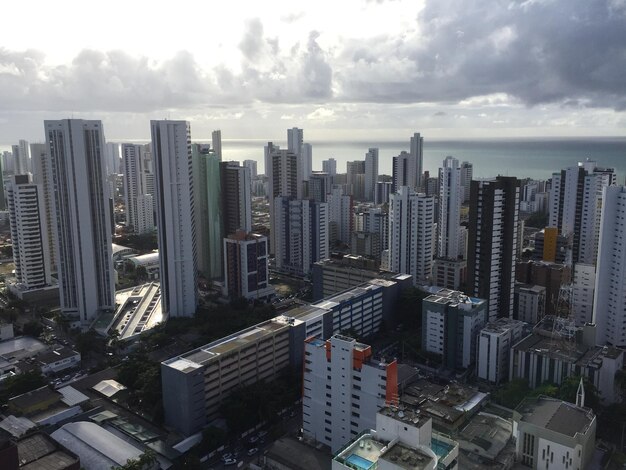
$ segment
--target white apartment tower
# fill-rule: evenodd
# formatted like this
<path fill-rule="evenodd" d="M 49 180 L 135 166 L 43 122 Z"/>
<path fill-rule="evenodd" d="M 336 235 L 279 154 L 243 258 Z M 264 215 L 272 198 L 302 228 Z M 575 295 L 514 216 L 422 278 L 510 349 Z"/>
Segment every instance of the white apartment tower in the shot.
<path fill-rule="evenodd" d="M 298 199 L 302 199 L 303 191 L 301 173 L 301 163 L 297 154 L 288 150 L 281 150 L 269 142 L 266 148 L 267 161 L 266 174 L 268 178 L 268 197 L 270 204 L 270 253 L 275 253 L 275 248 L 276 242 L 275 238 L 276 228 L 275 229 L 274 199 L 279 196 Z"/>
<path fill-rule="evenodd" d="M 433 254 L 434 197 L 414 192 L 407 187 L 402 186 L 395 193 L 390 196 L 389 219 L 389 260 L 388 267 L 390 271 L 413 275 L 413 283 L 417 285 L 429 282 L 431 275 Z"/>
<path fill-rule="evenodd" d="M 308 182 L 312 174 L 312 145 L 309 143 L 303 143 L 301 149 L 300 155 L 302 163 L 302 179 Z"/>
<path fill-rule="evenodd" d="M 372 202 L 375 200 L 376 183 L 378 182 L 378 174 L 379 148 L 369 148 L 369 149 L 365 156 L 365 200 Z"/>
<path fill-rule="evenodd" d="M 87 327 L 100 312 L 112 310 L 115 306 L 114 281 L 111 246 L 112 208 L 106 177 L 104 154 L 104 135 L 101 121 L 92 120 L 66 119 L 64 120 L 44 121 L 44 125 L 54 184 L 55 230 L 58 261 L 58 274 L 61 310 L 65 315 L 78 317 L 83 327 Z"/>
<path fill-rule="evenodd" d="M 30 144 L 31 153 L 32 179 L 33 183 L 41 187 L 41 197 L 43 198 L 44 208 L 43 214 L 47 233 L 47 249 L 50 260 L 50 268 L 52 272 L 56 272 L 56 246 L 54 232 L 55 219 L 54 210 L 54 188 L 52 178 L 51 160 L 47 152 L 47 148 L 46 144 Z"/>
<path fill-rule="evenodd" d="M 212 133 L 212 147 L 215 153 L 220 160 L 222 160 L 222 147 L 221 130 L 214 130 Z"/>
<path fill-rule="evenodd" d="M 456 259 L 460 256 L 459 240 L 460 212 L 462 199 L 461 172 L 458 160 L 448 155 L 443 162 L 443 167 L 439 169 L 439 210 L 437 244 L 437 256 L 441 258 L 450 259 Z"/>
<path fill-rule="evenodd" d="M 126 219 L 126 226 L 131 227 L 135 233 L 140 234 L 153 231 L 154 227 L 153 199 L 152 194 L 148 192 L 146 181 L 147 170 L 144 167 L 146 160 L 144 156 L 145 147 L 143 145 L 123 144 L 122 147 L 124 178 Z"/>
<path fill-rule="evenodd" d="M 13 145 L 12 148 L 14 160 L 13 169 L 15 175 L 24 174 L 30 172 L 30 152 L 29 143 L 25 140 L 20 140 L 18 145 Z"/>
<path fill-rule="evenodd" d="M 45 207 L 42 186 L 33 183 L 30 174 L 12 176 L 5 187 L 9 214 L 16 282 L 26 290 L 41 288 L 51 284 L 51 266 L 48 248 L 48 231 L 46 226 Z"/>
<path fill-rule="evenodd" d="M 157 204 L 157 219 L 161 286 L 164 311 L 173 317 L 194 315 L 197 304 L 196 236 L 194 215 L 194 196 L 192 174 L 192 162 L 190 128 L 189 123 L 185 121 L 152 120 L 151 127 L 153 159 L 155 166 L 155 180 Z"/>
<path fill-rule="evenodd" d="M 398 396 L 397 361 L 386 363 L 373 359 L 371 347 L 348 337 L 336 334 L 327 341 L 312 337 L 305 340 L 303 387 L 303 432 L 307 437 L 329 446 L 334 453 L 365 429 L 375 428 L 377 411 L 387 403 L 397 404 Z"/>
<path fill-rule="evenodd" d="M 303 129 L 295 127 L 287 130 L 288 138 L 288 150 L 299 156 L 301 155 L 301 151 L 303 143 Z"/>
<path fill-rule="evenodd" d="M 336 175 L 337 173 L 337 168 L 336 161 L 333 157 L 329 159 L 322 162 L 322 170 L 323 172 L 328 174 L 332 177 Z"/>
<path fill-rule="evenodd" d="M 419 189 L 422 183 L 423 167 L 423 137 L 421 137 L 420 133 L 414 133 L 410 140 L 410 146 L 411 164 L 410 168 L 411 174 L 411 183 L 414 177 L 415 180 L 415 188 Z"/>
<path fill-rule="evenodd" d="M 331 232 L 330 236 L 331 242 L 338 240 L 349 244 L 352 231 L 352 213 L 353 203 L 352 196 L 346 195 L 341 187 L 337 187 L 332 189 L 331 193 L 327 198 L 329 206 L 329 219 L 331 226 Z"/>
<path fill-rule="evenodd" d="M 610 186 L 603 189 L 603 199 L 597 269 L 593 310 L 593 320 L 597 327 L 597 345 L 609 344 L 618 347 L 626 347 L 626 312 L 624 308 L 626 302 L 626 186 Z"/>
<path fill-rule="evenodd" d="M 258 177 L 257 161 L 248 159 L 243 161 L 243 166 L 250 169 L 250 175 L 253 180 Z"/>

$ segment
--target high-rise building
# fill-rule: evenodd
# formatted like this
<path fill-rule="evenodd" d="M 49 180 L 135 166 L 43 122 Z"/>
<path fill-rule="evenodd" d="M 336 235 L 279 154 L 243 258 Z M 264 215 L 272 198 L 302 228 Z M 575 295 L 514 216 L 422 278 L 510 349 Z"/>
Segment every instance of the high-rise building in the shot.
<path fill-rule="evenodd" d="M 442 289 L 425 298 L 422 302 L 422 347 L 426 352 L 440 356 L 445 367 L 451 370 L 474 368 L 476 364 L 476 355 L 478 334 L 488 321 L 487 314 L 487 302 L 482 299 L 469 297 L 461 292 L 447 289 Z"/>
<path fill-rule="evenodd" d="M 522 338 L 525 324 L 523 321 L 506 318 L 501 318 L 487 324 L 480 332 L 478 339 L 477 358 L 477 376 L 481 379 L 496 384 L 503 382 L 508 380 L 509 374 L 510 353 L 512 346 Z"/>
<path fill-rule="evenodd" d="M 410 183 L 415 183 L 410 181 L 410 172 L 409 167 L 411 159 L 410 154 L 403 150 L 398 156 L 393 157 L 392 168 L 392 193 L 397 192 L 400 187 L 405 186 L 414 188 L 416 187 Z"/>
<path fill-rule="evenodd" d="M 259 234 L 247 233 L 241 230 L 224 238 L 224 263 L 225 271 L 223 292 L 224 296 L 232 298 L 262 299 L 274 294 L 274 289 L 269 283 L 269 261 L 268 238 Z"/>
<path fill-rule="evenodd" d="M 100 312 L 113 310 L 115 306 L 111 239 L 112 223 L 112 208 L 106 177 L 104 157 L 104 136 L 101 122 L 93 120 L 66 119 L 44 122 L 48 154 L 51 162 L 54 188 L 55 232 L 61 312 L 66 315 L 78 317 L 83 327 L 87 327 Z"/>
<path fill-rule="evenodd" d="M 463 196 L 462 197 L 462 203 L 468 202 L 470 198 L 470 184 L 473 177 L 473 167 L 472 163 L 466 161 L 461 163 L 461 184 Z"/>
<path fill-rule="evenodd" d="M 162 298 L 163 311 L 173 317 L 184 316 L 192 316 L 195 312 L 197 304 L 197 254 L 194 212 L 194 194 L 192 174 L 192 159 L 190 129 L 188 121 L 152 120 L 151 124 L 152 146 L 155 174 L 157 205 L 157 220 Z"/>
<path fill-rule="evenodd" d="M 46 226 L 45 207 L 42 186 L 32 182 L 31 174 L 25 174 L 12 176 L 5 188 L 10 221 L 11 237 L 16 281 L 19 286 L 25 290 L 37 289 L 51 284 L 51 266 L 48 248 L 48 230 Z"/>
<path fill-rule="evenodd" d="M 549 206 L 549 226 L 558 228 L 561 235 L 572 238 L 572 263 L 596 264 L 597 256 L 598 232 L 602 202 L 602 188 L 614 184 L 616 176 L 612 169 L 597 168 L 596 161 L 579 162 L 578 167 L 571 167 L 553 174 Z"/>
<path fill-rule="evenodd" d="M 278 145 L 274 145 L 273 142 L 268 142 L 264 147 L 264 171 L 265 176 L 269 178 L 271 176 L 272 166 L 272 159 L 271 157 L 274 152 L 280 150 L 280 148 Z"/>
<path fill-rule="evenodd" d="M 411 172 L 411 183 L 414 177 L 415 179 L 415 188 L 421 188 L 422 176 L 424 170 L 423 165 L 423 137 L 421 137 L 420 133 L 415 133 L 410 139 L 410 146 L 411 164 L 410 168 Z"/>
<path fill-rule="evenodd" d="M 322 161 L 322 170 L 323 172 L 328 174 L 332 177 L 336 175 L 337 171 L 336 161 L 334 158 L 330 158 L 330 159 Z"/>
<path fill-rule="evenodd" d="M 398 387 L 397 364 L 395 360 L 389 363 L 374 360 L 371 347 L 346 336 L 336 334 L 326 341 L 316 338 L 310 338 L 305 341 L 303 387 L 303 433 L 309 438 L 329 446 L 334 453 L 363 430 L 375 427 L 377 411 L 386 403 L 398 404 Z"/>
<path fill-rule="evenodd" d="M 154 227 L 153 194 L 148 192 L 146 182 L 145 175 L 149 173 L 144 167 L 146 160 L 143 154 L 145 150 L 144 145 L 128 144 L 122 144 L 124 189 L 124 195 L 126 214 L 126 224 L 127 228 L 132 228 L 134 233 L 141 234 L 154 231 Z M 137 202 L 141 196 L 141 202 Z M 149 198 L 150 205 L 147 204 Z"/>
<path fill-rule="evenodd" d="M 24 140 L 20 140 L 18 145 L 13 145 L 12 149 L 14 161 L 13 170 L 15 175 L 30 173 L 30 152 L 29 143 Z"/>
<path fill-rule="evenodd" d="M 423 194 L 417 193 L 407 187 L 403 186 L 395 193 L 390 196 L 389 217 L 389 255 L 388 268 L 392 271 L 412 275 L 414 284 L 417 285 L 429 282 L 431 277 L 433 254 L 434 198 Z"/>
<path fill-rule="evenodd" d="M 319 202 L 327 202 L 327 196 L 331 193 L 332 183 L 332 176 L 327 173 L 321 172 L 313 172 L 309 180 L 308 191 L 308 197 Z"/>
<path fill-rule="evenodd" d="M 222 160 L 222 147 L 221 130 L 214 130 L 212 133 L 212 148 L 219 159 L 220 160 Z"/>
<path fill-rule="evenodd" d="M 468 236 L 467 275 L 467 293 L 476 297 L 487 299 L 489 303 L 489 321 L 494 320 L 499 317 L 513 317 L 516 250 L 518 245 L 519 181 L 514 177 L 499 177 L 489 180 L 475 180 L 471 182 L 471 189 Z"/>
<path fill-rule="evenodd" d="M 275 252 L 276 268 L 281 271 L 293 273 L 297 275 L 305 275 L 310 272 L 312 264 L 329 256 L 329 212 L 328 203 L 322 203 L 311 200 L 300 200 L 279 196 L 274 199 L 274 210 L 275 218 L 274 222 L 276 243 Z"/>
<path fill-rule="evenodd" d="M 275 222 L 275 208 L 274 199 L 279 196 L 301 200 L 303 195 L 303 190 L 301 182 L 301 164 L 298 155 L 288 150 L 283 150 L 276 148 L 270 142 L 266 148 L 266 152 L 272 152 L 268 154 L 269 170 L 265 170 L 268 177 L 268 197 L 270 204 L 270 252 L 275 254 L 275 248 L 276 242 L 275 235 L 276 231 Z"/>
<path fill-rule="evenodd" d="M 391 182 L 376 182 L 375 188 L 374 203 L 378 205 L 385 204 L 389 202 L 389 197 L 392 191 L 391 190 L 393 183 Z"/>
<path fill-rule="evenodd" d="M 220 162 L 221 191 L 223 231 L 225 235 L 232 234 L 240 230 L 247 232 L 252 231 L 251 198 L 251 180 L 249 168 L 241 166 L 237 161 Z"/>
<path fill-rule="evenodd" d="M 626 312 L 623 308 L 626 304 L 626 289 L 624 269 L 626 265 L 626 186 L 611 186 L 603 188 L 603 198 L 595 291 L 593 310 L 593 320 L 597 327 L 597 344 L 601 345 L 608 344 L 619 347 L 626 347 Z"/>
<path fill-rule="evenodd" d="M 120 171 L 120 152 L 121 148 L 120 144 L 108 142 L 105 148 L 106 170 L 108 175 L 118 174 Z"/>
<path fill-rule="evenodd" d="M 302 177 L 304 181 L 308 181 L 312 173 L 312 145 L 309 143 L 303 143 L 301 149 L 300 156 L 302 164 Z"/>
<path fill-rule="evenodd" d="M 365 161 L 357 161 L 347 162 L 347 184 L 349 195 L 351 195 L 358 200 L 363 200 L 365 195 Z"/>
<path fill-rule="evenodd" d="M 47 232 L 46 236 L 48 245 L 47 249 L 50 260 L 50 268 L 52 272 L 56 272 L 57 267 L 56 245 L 54 231 L 55 222 L 54 203 L 54 189 L 52 177 L 52 163 L 48 154 L 46 144 L 30 144 L 31 153 L 32 179 L 33 183 L 41 187 L 41 197 L 43 198 L 44 210 L 43 215 Z"/>
<path fill-rule="evenodd" d="M 288 138 L 288 150 L 300 157 L 303 143 L 303 129 L 295 127 L 287 130 Z"/>
<path fill-rule="evenodd" d="M 253 179 L 257 178 L 258 174 L 257 167 L 257 161 L 248 159 L 243 161 L 243 166 L 250 169 L 250 174 L 252 179 Z"/>
<path fill-rule="evenodd" d="M 375 201 L 375 192 L 378 179 L 378 166 L 379 148 L 369 148 L 369 149 L 365 156 L 365 178 L 364 199 L 367 201 Z"/>
<path fill-rule="evenodd" d="M 458 160 L 449 156 L 443 162 L 443 167 L 439 169 L 439 208 L 437 246 L 437 256 L 441 258 L 450 259 L 456 259 L 460 256 L 459 241 L 460 214 L 462 195 L 462 189 L 460 180 L 461 172 Z"/>
<path fill-rule="evenodd" d="M 330 232 L 330 242 L 333 243 L 338 240 L 346 244 L 350 242 L 352 230 L 352 223 L 353 219 L 352 215 L 353 201 L 352 196 L 345 195 L 342 188 L 337 187 L 332 189 L 331 195 L 328 195 Z"/>
<path fill-rule="evenodd" d="M 221 278 L 222 274 L 223 242 L 222 196 L 220 166 L 221 160 L 210 146 L 205 144 L 192 144 L 192 160 L 194 184 L 194 214 L 196 233 L 197 269 L 206 277 L 210 279 Z"/>

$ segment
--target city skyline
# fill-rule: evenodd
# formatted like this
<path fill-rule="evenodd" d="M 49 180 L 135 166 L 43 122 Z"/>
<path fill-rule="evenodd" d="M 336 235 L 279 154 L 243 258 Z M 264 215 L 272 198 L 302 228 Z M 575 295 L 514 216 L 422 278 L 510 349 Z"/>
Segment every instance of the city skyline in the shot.
<path fill-rule="evenodd" d="M 329 4 L 293 2 L 269 6 L 246 2 L 237 6 L 220 8 L 218 21 L 211 21 L 212 41 L 206 41 L 203 28 L 188 28 L 176 37 L 160 34 L 173 24 L 195 18 L 217 18 L 209 5 L 185 4 L 173 10 L 156 3 L 113 4 L 99 13 L 99 22 L 87 21 L 78 7 L 61 16 L 56 7 L 39 2 L 21 2 L 5 6 L 7 18 L 30 17 L 30 35 L 21 34 L 19 22 L 9 22 L 0 56 L 0 75 L 3 79 L 0 142 L 9 142 L 17 135 L 30 141 L 38 137 L 38 127 L 29 119 L 96 118 L 106 121 L 109 140 L 150 139 L 143 122 L 167 117 L 192 121 L 196 136 L 209 136 L 212 129 L 221 128 L 225 134 L 239 138 L 261 138 L 293 125 L 307 129 L 308 139 L 385 138 L 418 129 L 431 138 L 457 137 L 621 135 L 626 121 L 622 75 L 626 37 L 626 6 L 619 0 L 497 3 L 423 0 L 375 1 L 353 0 L 331 5 L 334 15 L 327 15 Z M 123 18 L 148 16 L 151 21 L 123 35 L 110 35 L 110 28 Z M 55 18 L 56 34 L 44 36 L 50 16 Z M 487 19 L 489 27 L 475 27 Z M 30 14 L 36 4 L 37 18 Z"/>

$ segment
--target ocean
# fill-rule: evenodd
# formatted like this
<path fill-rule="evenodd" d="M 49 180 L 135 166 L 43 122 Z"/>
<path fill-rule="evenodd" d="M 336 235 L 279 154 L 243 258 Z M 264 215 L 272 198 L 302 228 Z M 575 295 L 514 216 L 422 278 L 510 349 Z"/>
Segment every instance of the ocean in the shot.
<path fill-rule="evenodd" d="M 468 161 L 472 163 L 474 177 L 485 178 L 501 175 L 521 178 L 548 179 L 552 173 L 571 166 L 588 158 L 597 161 L 599 166 L 615 168 L 618 175 L 618 182 L 623 185 L 626 174 L 626 137 L 561 138 L 444 140 L 430 140 L 425 135 L 423 148 L 425 169 L 435 176 L 445 157 L 451 155 L 461 161 Z M 405 141 L 352 142 L 336 141 L 307 141 L 313 145 L 313 171 L 321 170 L 322 161 L 331 157 L 337 159 L 337 171 L 341 173 L 346 171 L 346 161 L 363 160 L 369 147 L 379 147 L 379 174 L 392 174 L 392 157 L 397 155 L 403 150 L 409 151 L 409 139 Z M 258 171 L 261 175 L 264 171 L 263 148 L 267 141 L 261 140 L 222 140 L 223 160 L 241 160 L 250 159 L 258 161 Z M 285 149 L 286 142 L 272 141 Z"/>
<path fill-rule="evenodd" d="M 487 178 L 499 175 L 514 176 L 520 178 L 547 179 L 552 173 L 575 164 L 588 158 L 597 161 L 599 166 L 615 168 L 618 175 L 618 183 L 623 185 L 626 174 L 626 137 L 528 138 L 520 138 L 449 140 L 432 140 L 424 135 L 424 169 L 435 175 L 445 157 L 451 155 L 461 161 L 470 161 L 473 165 L 473 173 L 475 178 Z M 409 151 L 409 138 L 403 141 L 351 141 L 305 140 L 313 145 L 313 171 L 321 171 L 322 161 L 332 157 L 337 160 L 337 170 L 340 174 L 346 171 L 346 162 L 356 160 L 363 160 L 369 147 L 379 147 L 379 174 L 392 174 L 392 158 L 404 150 Z M 250 159 L 258 161 L 258 174 L 264 173 L 264 147 L 268 140 L 254 139 L 224 139 L 222 145 L 224 160 L 240 160 Z M 272 141 L 283 148 L 287 147 L 286 141 Z M 10 145 L 0 145 L 0 150 L 10 150 Z"/>

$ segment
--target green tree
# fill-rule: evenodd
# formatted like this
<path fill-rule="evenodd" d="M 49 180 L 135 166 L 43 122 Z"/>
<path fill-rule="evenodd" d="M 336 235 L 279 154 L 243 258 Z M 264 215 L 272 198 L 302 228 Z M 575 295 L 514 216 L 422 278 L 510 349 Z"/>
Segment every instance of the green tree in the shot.
<path fill-rule="evenodd" d="M 157 460 L 155 452 L 149 449 L 143 453 L 136 459 L 128 459 L 125 465 L 119 466 L 115 466 L 111 467 L 111 470 L 147 470 L 152 468 L 157 462 Z"/>
<path fill-rule="evenodd" d="M 576 403 L 577 392 L 580 384 L 581 376 L 570 376 L 563 381 L 558 390 L 558 398 L 572 403 Z M 598 411 L 600 405 L 600 401 L 596 387 L 586 378 L 583 378 L 583 385 L 585 393 L 585 406 Z"/>
<path fill-rule="evenodd" d="M 23 334 L 29 336 L 37 337 L 41 335 L 42 334 L 44 329 L 42 324 L 36 321 L 30 321 L 26 323 L 25 323 L 23 327 Z"/>

